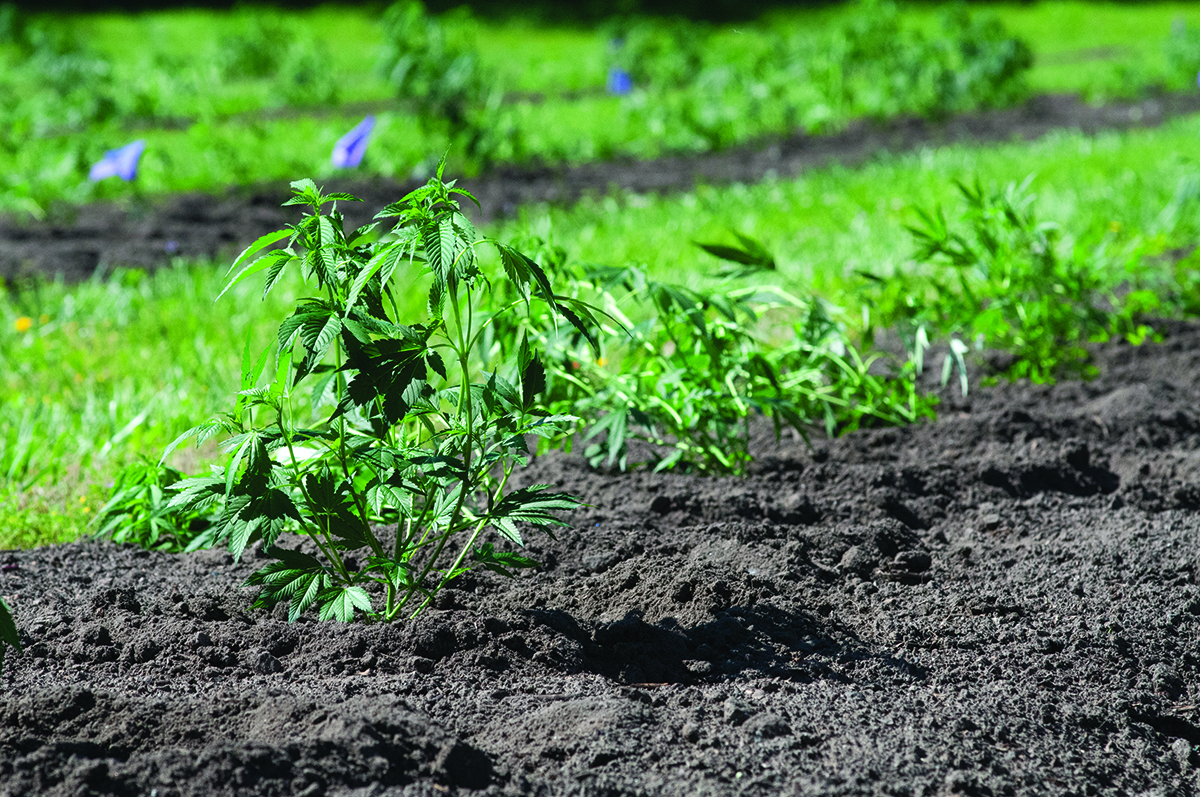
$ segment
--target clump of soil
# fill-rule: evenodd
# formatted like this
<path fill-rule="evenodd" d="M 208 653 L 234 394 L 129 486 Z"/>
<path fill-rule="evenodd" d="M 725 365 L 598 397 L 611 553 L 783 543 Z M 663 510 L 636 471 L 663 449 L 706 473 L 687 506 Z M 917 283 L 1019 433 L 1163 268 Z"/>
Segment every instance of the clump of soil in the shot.
<path fill-rule="evenodd" d="M 503 167 L 464 183 L 487 209 L 481 220 L 512 214 L 519 205 L 535 202 L 572 202 L 585 195 L 603 193 L 615 187 L 636 192 L 686 191 L 698 183 L 758 182 L 768 175 L 786 177 L 832 163 L 857 164 L 882 151 L 902 152 L 928 145 L 960 141 L 1032 140 L 1062 128 L 1087 132 L 1157 125 L 1171 117 L 1200 110 L 1200 96 L 1183 94 L 1101 106 L 1090 105 L 1071 95 L 1039 96 L 1019 107 L 958 115 L 939 122 L 908 118 L 879 123 L 857 121 L 838 134 L 823 136 L 802 135 L 761 141 L 711 154 L 666 157 L 651 161 L 596 162 L 575 166 Z M 213 195 L 194 193 L 126 206 L 108 202 L 56 210 L 50 219 L 37 223 L 0 217 L 0 278 L 9 281 L 37 274 L 62 275 L 68 281 L 83 280 L 100 268 L 128 266 L 152 269 L 169 264 L 172 258 L 227 257 L 262 236 L 295 220 L 294 210 L 279 207 L 290 191 L 281 183 Z M 416 187 L 417 183 L 344 178 L 327 181 L 329 190 L 347 191 L 366 200 L 341 206 L 352 226 L 364 223 L 380 208 Z"/>
<path fill-rule="evenodd" d="M 597 474 L 575 456 L 551 455 L 535 461 L 523 478 L 557 484 L 590 502 L 556 540 L 534 537 L 543 569 L 509 580 L 487 574 L 463 580 L 415 623 L 384 626 L 297 621 L 249 609 L 250 592 L 238 584 L 259 564 L 253 551 L 239 564 L 220 551 L 175 557 L 87 541 L 0 556 L 0 592 L 14 605 L 26 650 L 7 661 L 0 698 L 0 794 L 78 795 L 803 794 L 990 795 L 1193 794 L 1200 785 L 1200 325 L 1171 326 L 1163 344 L 1099 349 L 1100 379 L 1052 386 L 1008 385 L 946 398 L 938 423 L 857 433 L 834 441 L 773 443 L 764 432 L 755 469 L 748 478 L 709 479 L 677 474 Z"/>

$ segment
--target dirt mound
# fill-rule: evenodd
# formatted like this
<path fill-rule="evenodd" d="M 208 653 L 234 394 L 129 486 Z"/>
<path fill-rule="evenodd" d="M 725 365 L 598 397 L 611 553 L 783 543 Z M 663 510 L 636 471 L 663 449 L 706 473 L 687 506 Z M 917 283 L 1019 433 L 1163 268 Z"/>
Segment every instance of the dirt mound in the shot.
<path fill-rule="evenodd" d="M 903 119 L 882 123 L 857 122 L 839 134 L 764 141 L 713 154 L 662 158 L 649 162 L 625 161 L 592 163 L 573 167 L 509 167 L 463 182 L 481 201 L 484 219 L 511 214 L 519 205 L 536 202 L 572 202 L 586 194 L 603 193 L 616 187 L 637 192 L 688 190 L 699 181 L 710 183 L 757 182 L 769 174 L 789 176 L 833 162 L 856 164 L 881 151 L 906 151 L 932 143 L 1034 139 L 1056 129 L 1096 130 L 1157 125 L 1169 117 L 1200 110 L 1200 97 L 1188 94 L 1096 107 L 1071 96 L 1041 96 L 1018 108 L 960 115 L 943 122 Z M 0 277 L 8 280 L 27 274 L 61 274 L 69 281 L 84 279 L 100 267 L 132 266 L 152 269 L 167 264 L 175 255 L 190 258 L 225 256 L 296 218 L 278 206 L 289 191 L 282 183 L 228 192 L 224 195 L 188 194 L 126 207 L 113 203 L 58 209 L 48 221 L 33 223 L 0 218 Z M 353 224 L 363 223 L 385 204 L 396 200 L 416 184 L 385 181 L 334 180 L 328 183 L 330 190 L 348 191 L 365 199 L 363 205 L 343 208 Z"/>
<path fill-rule="evenodd" d="M 532 549 L 546 567 L 512 580 L 486 575 L 465 579 L 416 622 L 391 626 L 343 625 L 251 611 L 243 581 L 260 552 L 237 564 L 221 551 L 177 557 L 87 542 L 2 555 L 0 591 L 14 606 L 27 650 L 8 660 L 0 696 L 0 794 L 80 795 L 689 794 L 1193 794 L 1200 788 L 1200 456 L 1200 326 L 1178 324 L 1161 345 L 1100 349 L 1100 379 L 1051 387 L 1014 384 L 945 398 L 940 422 L 865 432 L 815 444 L 763 442 L 755 472 L 745 479 L 707 479 L 675 474 L 599 474 L 574 457 L 554 455 L 538 459 L 522 478 L 555 483 L 589 501 L 557 540 L 537 536 Z"/>

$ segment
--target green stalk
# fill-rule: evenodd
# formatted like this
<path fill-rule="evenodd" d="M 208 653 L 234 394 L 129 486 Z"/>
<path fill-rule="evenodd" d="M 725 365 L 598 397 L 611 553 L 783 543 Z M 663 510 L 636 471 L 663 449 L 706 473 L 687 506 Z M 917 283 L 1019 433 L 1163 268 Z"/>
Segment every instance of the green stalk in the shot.
<path fill-rule="evenodd" d="M 444 587 L 472 549 L 483 531 L 487 526 L 487 517 L 478 520 L 470 537 L 450 567 L 445 571 L 442 579 L 426 599 L 414 612 L 412 616 L 415 616 L 427 606 L 434 595 Z M 511 463 L 505 463 L 503 476 L 493 492 L 488 493 L 489 510 L 494 505 L 497 498 L 503 496 L 503 491 L 512 472 Z M 449 529 L 447 534 L 443 538 L 443 542 L 448 541 L 451 535 Z"/>
<path fill-rule="evenodd" d="M 450 536 L 456 531 L 469 487 L 468 481 L 473 443 L 473 429 L 468 352 L 466 344 L 469 339 L 469 329 L 464 330 L 456 289 L 449 297 L 455 324 L 455 341 L 447 338 L 459 361 L 460 371 L 460 390 L 457 414 L 461 422 L 465 415 L 467 431 L 463 454 L 464 470 L 460 494 L 446 531 L 439 535 L 437 547 L 395 611 L 403 607 L 432 571 L 442 554 Z M 421 608 L 427 605 L 441 585 L 431 592 Z M 470 289 L 467 288 L 468 307 L 470 302 Z M 428 528 L 422 538 L 422 544 L 429 532 Z"/>
<path fill-rule="evenodd" d="M 451 566 L 445 570 L 442 578 L 438 585 L 432 590 L 424 602 L 420 604 L 410 617 L 414 617 L 427 607 L 437 593 L 448 583 L 452 574 L 456 571 L 487 525 L 487 521 L 486 518 L 479 520 L 470 537 Z M 443 544 L 438 551 L 439 556 L 443 545 L 450 538 L 447 534 L 443 539 Z"/>
<path fill-rule="evenodd" d="M 385 551 L 370 528 L 365 498 L 355 489 L 352 478 L 348 469 L 345 441 L 346 433 L 346 422 L 343 414 L 339 419 L 338 441 L 339 447 L 339 459 L 346 482 L 364 525 L 365 538 L 376 556 L 385 557 Z M 335 383 L 339 405 L 343 399 L 344 381 L 340 371 L 342 363 L 340 341 L 334 340 L 335 359 L 338 372 L 335 376 Z"/>
<path fill-rule="evenodd" d="M 342 559 L 337 553 L 333 542 L 327 530 L 322 530 L 319 525 L 315 527 L 317 534 L 307 533 L 322 552 L 335 566 L 346 582 L 350 582 L 350 577 Z M 299 475 L 300 469 L 295 453 L 291 437 L 287 432 L 283 424 L 281 412 L 278 422 L 282 434 L 286 442 L 294 471 Z M 307 503 L 312 507 L 313 503 L 304 485 L 303 478 L 298 478 L 297 483 Z M 323 533 L 326 538 L 323 543 L 321 538 Z M 304 524 L 307 528 L 309 524 Z"/>

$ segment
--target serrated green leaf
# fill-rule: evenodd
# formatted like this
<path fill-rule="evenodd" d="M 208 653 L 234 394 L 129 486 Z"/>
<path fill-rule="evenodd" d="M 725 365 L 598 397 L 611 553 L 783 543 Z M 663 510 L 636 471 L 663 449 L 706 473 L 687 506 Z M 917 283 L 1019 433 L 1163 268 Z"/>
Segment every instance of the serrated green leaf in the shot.
<path fill-rule="evenodd" d="M 443 359 L 436 350 L 430 349 L 426 351 L 425 356 L 427 366 L 444 379 L 447 379 L 447 371 Z"/>
<path fill-rule="evenodd" d="M 257 435 L 254 431 L 245 435 L 238 446 L 227 469 L 225 483 L 225 494 L 229 495 L 233 492 L 233 488 L 243 459 L 245 458 L 248 451 L 257 441 Z"/>
<path fill-rule="evenodd" d="M 430 315 L 434 321 L 440 322 L 443 316 L 446 293 L 446 283 L 435 274 L 430 289 L 427 302 L 427 308 Z"/>
<path fill-rule="evenodd" d="M 473 202 L 476 206 L 476 207 L 481 209 L 481 205 L 474 195 L 465 189 L 457 188 L 452 188 L 447 192 L 450 194 L 456 194 L 464 196 Z"/>
<path fill-rule="evenodd" d="M 518 289 L 527 309 L 531 293 L 530 284 L 533 278 L 525 257 L 515 250 L 498 242 L 493 242 L 500 255 L 501 263 L 508 278 Z"/>
<path fill-rule="evenodd" d="M 534 357 L 526 362 L 521 378 L 522 393 L 521 400 L 522 407 L 527 410 L 532 408 L 546 388 L 545 368 L 535 355 L 530 355 Z"/>
<path fill-rule="evenodd" d="M 344 482 L 335 478 L 328 468 L 322 467 L 321 472 L 305 474 L 303 478 L 307 503 L 310 511 L 316 515 L 326 515 L 335 513 L 344 504 L 346 493 L 344 487 Z"/>
<path fill-rule="evenodd" d="M 316 602 L 321 591 L 328 587 L 330 580 L 327 576 L 313 574 L 306 581 L 297 585 L 297 589 L 293 593 L 289 605 L 289 622 L 294 622 L 305 611 Z"/>
<path fill-rule="evenodd" d="M 337 375 L 336 371 L 332 370 L 318 378 L 313 386 L 310 396 L 310 407 L 315 412 L 322 406 L 327 403 L 331 403 L 336 400 L 336 396 L 333 383 Z"/>
<path fill-rule="evenodd" d="M 227 276 L 244 264 L 249 261 L 251 257 L 263 249 L 291 235 L 293 231 L 289 227 L 263 235 L 243 251 L 234 261 L 227 272 Z"/>
<path fill-rule="evenodd" d="M 243 359 L 242 382 L 242 389 L 247 390 L 256 385 L 264 370 L 267 362 L 271 355 L 276 352 L 276 346 L 272 343 L 265 347 L 253 365 L 249 365 L 248 359 Z M 252 336 L 248 334 L 245 354 L 248 356 L 250 352 L 249 345 Z"/>
<path fill-rule="evenodd" d="M 292 259 L 292 255 L 285 251 L 269 253 L 245 266 L 237 275 L 228 281 L 214 301 L 218 300 L 234 287 L 247 278 L 265 269 L 273 267 L 279 263 L 286 263 Z"/>
<path fill-rule="evenodd" d="M 290 255 L 286 258 L 278 258 L 270 265 L 266 277 L 262 296 L 264 300 L 280 280 L 287 266 L 299 259 L 294 256 Z"/>
<path fill-rule="evenodd" d="M 579 500 L 565 493 L 545 493 L 550 485 L 535 485 L 510 492 L 487 514 L 488 521 L 503 535 L 519 545 L 523 545 L 523 541 L 513 522 L 518 521 L 541 526 L 568 525 L 554 513 L 576 509 L 582 504 Z"/>
<path fill-rule="evenodd" d="M 482 547 L 473 551 L 475 561 L 486 569 L 508 577 L 516 577 L 511 569 L 522 568 L 532 568 L 541 566 L 538 561 L 512 552 L 496 551 L 491 543 L 487 543 Z"/>
<path fill-rule="evenodd" d="M 435 499 L 434 509 L 430 521 L 432 525 L 444 525 L 449 521 L 454 509 L 457 505 L 464 486 L 460 483 L 452 489 L 439 491 Z"/>
<path fill-rule="evenodd" d="M 731 230 L 732 234 L 737 238 L 741 246 L 737 247 L 711 243 L 693 242 L 699 247 L 710 254 L 721 259 L 739 264 L 746 267 L 730 273 L 738 276 L 757 271 L 776 270 L 777 266 L 774 257 L 759 241 L 736 230 Z"/>
<path fill-rule="evenodd" d="M 289 599 L 289 622 L 294 622 L 316 599 L 320 591 L 328 587 L 330 582 L 328 570 L 314 557 L 297 550 L 269 548 L 268 553 L 275 559 L 251 575 L 244 584 L 248 586 L 258 586 L 263 587 L 254 604 L 257 608 L 268 608 L 285 599 Z"/>
<path fill-rule="evenodd" d="M 435 282 L 439 281 L 443 284 L 448 284 L 452 277 L 452 273 L 458 251 L 458 237 L 452 220 L 443 218 L 426 228 L 423 233 L 422 240 L 429 266 L 435 275 Z"/>
<path fill-rule="evenodd" d="M 423 382 L 427 376 L 425 354 L 427 350 L 425 340 L 418 338 L 392 338 L 377 340 L 368 345 L 359 345 L 351 339 L 345 339 L 347 356 L 346 369 L 358 371 L 347 386 L 346 395 L 335 416 L 341 414 L 352 404 L 360 407 L 372 404 L 380 397 L 383 401 L 383 413 L 389 424 L 395 424 L 409 413 L 413 397 L 409 395 L 409 389 L 415 383 Z"/>
<path fill-rule="evenodd" d="M 598 335 L 599 325 L 592 313 L 595 308 L 584 302 L 565 296 L 556 296 L 556 309 L 587 341 L 594 356 L 600 357 L 600 345 Z"/>
<path fill-rule="evenodd" d="M 488 387 L 506 403 L 510 409 L 519 410 L 523 406 L 521 396 L 512 384 L 494 372 L 489 379 Z"/>
<path fill-rule="evenodd" d="M 346 302 L 346 316 L 356 307 L 360 293 L 366 285 L 383 267 L 391 259 L 393 260 L 403 256 L 402 246 L 392 245 L 375 255 L 357 275 L 352 283 Z"/>
<path fill-rule="evenodd" d="M 334 586 L 321 591 L 318 597 L 318 601 L 320 605 L 320 619 L 324 621 L 334 619 L 343 622 L 352 622 L 356 608 L 369 614 L 372 610 L 370 598 L 366 592 L 360 586 Z"/>
<path fill-rule="evenodd" d="M 395 508 L 402 517 L 412 517 L 414 502 L 412 493 L 408 490 L 386 482 L 382 482 L 374 485 L 367 490 L 367 499 L 374 513 L 379 516 L 385 506 Z"/>
<path fill-rule="evenodd" d="M 220 419 L 212 419 L 198 426 L 196 436 L 197 446 L 203 445 L 207 441 L 219 433 L 223 432 L 230 433 L 237 431 L 237 427 L 230 421 L 223 421 Z"/>
<path fill-rule="evenodd" d="M 160 457 L 158 464 L 161 466 L 166 460 L 169 455 L 180 445 L 188 439 L 197 435 L 203 423 L 199 426 L 193 427 L 178 435 L 165 449 Z"/>
<path fill-rule="evenodd" d="M 311 178 L 302 178 L 302 179 L 290 182 L 290 186 L 295 196 L 283 204 L 287 205 L 290 204 L 295 204 L 297 199 L 304 197 L 319 197 L 319 191 L 315 184 Z M 300 203 L 307 203 L 306 200 Z"/>
<path fill-rule="evenodd" d="M 225 482 L 224 478 L 204 477 L 197 477 L 182 480 L 171 486 L 177 493 L 169 500 L 167 507 L 191 508 L 201 501 L 206 501 L 213 497 L 223 497 L 226 493 L 224 488 Z"/>
<path fill-rule="evenodd" d="M 376 222 L 361 226 L 352 233 L 347 241 L 347 245 L 352 248 L 362 247 L 377 242 L 382 235 L 382 228 L 379 222 Z"/>
<path fill-rule="evenodd" d="M 313 313 L 306 316 L 301 325 L 299 331 L 300 337 L 308 352 L 307 359 L 310 365 L 314 365 L 321 360 L 342 328 L 341 320 L 336 313 L 326 309 L 322 314 Z"/>
<path fill-rule="evenodd" d="M 237 563 L 254 533 L 266 524 L 262 517 L 244 518 L 240 517 L 230 524 L 228 528 L 229 538 L 229 551 Z"/>
<path fill-rule="evenodd" d="M 322 322 L 333 313 L 320 301 L 309 301 L 301 304 L 294 312 L 280 324 L 277 334 L 280 352 L 290 350 L 301 334 L 303 327 L 307 324 Z"/>

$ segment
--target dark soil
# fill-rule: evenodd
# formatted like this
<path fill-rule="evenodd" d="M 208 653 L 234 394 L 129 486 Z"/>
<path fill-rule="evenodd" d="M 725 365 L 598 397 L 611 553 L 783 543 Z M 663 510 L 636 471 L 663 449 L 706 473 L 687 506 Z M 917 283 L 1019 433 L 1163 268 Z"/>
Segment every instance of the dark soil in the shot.
<path fill-rule="evenodd" d="M 787 176 L 834 162 L 855 164 L 883 151 L 901 152 L 926 145 L 960 141 L 1000 141 L 1038 138 L 1055 129 L 1078 129 L 1086 132 L 1156 125 L 1171 117 L 1200 110 L 1200 97 L 1189 94 L 1097 107 L 1070 96 L 1041 96 L 1018 108 L 961 115 L 941 123 L 909 118 L 885 123 L 857 122 L 837 135 L 796 137 L 767 141 L 708 155 L 669 157 L 647 162 L 631 161 L 604 162 L 566 167 L 507 167 L 464 182 L 482 201 L 485 219 L 510 214 L 521 204 L 533 202 L 571 202 L 588 193 L 602 193 L 614 187 L 637 192 L 686 190 L 698 183 L 756 182 L 771 174 Z M 70 281 L 86 278 L 99 267 L 131 266 L 152 269 L 169 263 L 172 257 L 220 257 L 293 220 L 295 214 L 279 207 L 289 190 L 282 184 L 232 191 L 222 195 L 190 194 L 130 205 L 108 203 L 56 210 L 50 219 L 37 223 L 0 218 L 0 278 L 8 280 L 27 274 L 60 274 Z M 381 206 L 397 199 L 416 184 L 385 181 L 328 181 L 327 188 L 352 192 L 366 200 L 361 206 L 344 207 L 353 223 L 362 223 Z"/>
<path fill-rule="evenodd" d="M 0 593 L 14 605 L 26 650 L 7 661 L 0 698 L 0 795 L 420 795 L 457 794 L 1190 795 L 1200 784 L 1200 325 L 1175 325 L 1161 344 L 1101 348 L 1097 381 L 1053 386 L 1007 385 L 944 402 L 941 421 L 907 428 L 871 430 L 816 444 L 760 442 L 755 471 L 745 479 L 591 472 L 576 456 L 552 455 L 536 460 L 523 477 L 555 483 L 592 503 L 553 541 L 538 535 L 531 549 L 546 565 L 516 579 L 471 576 L 411 625 L 340 625 L 249 610 L 250 591 L 237 585 L 261 562 L 253 552 L 239 565 L 219 551 L 177 557 L 91 541 L 0 556 Z"/>

